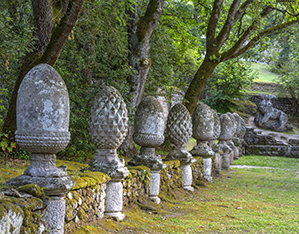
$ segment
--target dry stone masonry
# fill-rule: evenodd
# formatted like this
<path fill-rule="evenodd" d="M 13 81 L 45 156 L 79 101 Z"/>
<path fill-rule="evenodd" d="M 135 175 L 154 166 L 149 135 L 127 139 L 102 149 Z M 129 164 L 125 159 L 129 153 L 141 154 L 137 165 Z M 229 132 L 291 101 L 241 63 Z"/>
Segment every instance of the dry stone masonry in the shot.
<path fill-rule="evenodd" d="M 158 198 L 159 193 L 160 179 L 160 172 L 165 166 L 162 161 L 160 155 L 155 155 L 155 148 L 162 144 L 164 141 L 164 128 L 165 122 L 163 114 L 163 109 L 161 105 L 158 100 L 154 97 L 148 96 L 141 101 L 137 108 L 135 117 L 134 122 L 134 128 L 133 139 L 137 144 L 141 146 L 140 155 L 135 155 L 133 159 L 129 163 L 129 165 L 144 165 L 150 168 L 151 170 L 149 193 L 149 198 L 156 203 L 160 203 L 160 198 Z"/>
<path fill-rule="evenodd" d="M 8 185 L 21 186 L 27 184 L 35 184 L 45 189 L 46 196 L 50 198 L 47 203 L 47 207 L 43 217 L 46 222 L 49 233 L 57 234 L 64 233 L 65 197 L 66 193 L 74 186 L 74 181 L 67 174 L 65 166 L 57 168 L 55 163 L 56 159 L 55 153 L 64 149 L 67 145 L 70 139 L 70 134 L 68 130 L 69 122 L 69 101 L 67 89 L 65 83 L 55 69 L 46 64 L 39 64 L 30 70 L 23 80 L 18 91 L 17 106 L 17 130 L 15 134 L 18 145 L 23 149 L 31 152 L 30 158 L 31 162 L 30 166 L 26 168 L 24 174 L 11 180 L 6 183 Z"/>
<path fill-rule="evenodd" d="M 172 107 L 167 118 L 166 131 L 170 141 L 174 146 L 171 151 L 163 161 L 176 160 L 180 160 L 180 166 L 181 170 L 183 185 L 184 189 L 192 191 L 195 189 L 191 186 L 192 184 L 192 173 L 191 164 L 195 162 L 195 160 L 192 156 L 187 150 L 186 145 L 190 139 L 192 135 L 192 123 L 191 116 L 189 112 L 185 106 L 179 103 Z"/>

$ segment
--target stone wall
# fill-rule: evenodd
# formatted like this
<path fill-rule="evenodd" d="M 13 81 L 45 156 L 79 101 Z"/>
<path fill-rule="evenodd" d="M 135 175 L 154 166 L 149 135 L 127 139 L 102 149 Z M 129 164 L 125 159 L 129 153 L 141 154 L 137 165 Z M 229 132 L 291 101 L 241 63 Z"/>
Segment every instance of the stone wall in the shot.
<path fill-rule="evenodd" d="M 299 158 L 299 154 L 298 139 L 293 139 L 291 138 L 286 141 L 281 141 L 275 133 L 270 134 L 266 134 L 258 130 L 251 127 L 246 127 L 246 133 L 244 139 L 246 143 L 245 150 L 245 155 L 252 155 L 275 156 L 279 156 L 286 157 Z"/>
<path fill-rule="evenodd" d="M 104 217 L 105 205 L 105 192 L 106 186 L 110 179 L 109 175 L 99 172 L 91 172 L 79 173 L 74 178 L 76 185 L 67 194 L 65 198 L 66 202 L 65 229 L 65 233 L 71 233 L 77 229 L 88 224 L 97 222 Z M 46 225 L 41 218 L 46 205 L 41 198 L 32 196 L 31 194 L 23 195 L 25 193 L 16 192 L 16 195 L 12 192 L 6 193 L 2 190 L 0 201 L 0 233 L 45 233 Z M 129 167 L 129 176 L 123 180 L 123 195 L 124 206 L 128 207 L 138 203 L 142 203 L 148 198 L 150 169 L 144 166 L 137 166 L 135 167 Z M 160 172 L 161 178 L 160 187 L 162 200 L 165 194 L 175 196 L 174 191 L 178 188 L 182 188 L 182 184 L 180 164 L 178 160 L 164 162 L 167 166 Z M 196 161 L 192 165 L 192 170 L 194 181 L 194 185 L 202 185 L 203 181 L 203 162 L 201 157 L 196 157 Z M 48 200 L 44 197 L 44 201 Z"/>
<path fill-rule="evenodd" d="M 298 114 L 298 106 L 296 106 L 293 102 L 291 98 L 278 97 L 271 100 L 273 107 L 284 112 L 288 114 Z M 255 95 L 253 96 L 251 96 L 250 101 L 251 101 L 257 105 L 259 104 L 260 100 L 259 96 Z"/>
<path fill-rule="evenodd" d="M 105 194 L 106 184 L 109 182 L 110 178 L 109 176 L 103 173 L 99 172 L 88 172 L 80 174 L 80 177 L 74 179 L 76 183 L 74 188 L 69 191 L 66 196 L 66 206 L 65 225 L 66 233 L 70 233 L 76 229 L 89 223 L 92 223 L 104 217 L 105 205 Z"/>
<path fill-rule="evenodd" d="M 45 233 L 46 229 L 46 224 L 40 219 L 44 213 L 45 209 L 45 205 L 41 198 L 42 194 L 40 189 L 35 185 L 25 185 L 18 189 L 18 190 L 6 188 L 1 190 L 0 197 L 0 233 L 2 234 L 11 233 L 15 234 L 22 233 L 28 233 L 40 234 Z"/>

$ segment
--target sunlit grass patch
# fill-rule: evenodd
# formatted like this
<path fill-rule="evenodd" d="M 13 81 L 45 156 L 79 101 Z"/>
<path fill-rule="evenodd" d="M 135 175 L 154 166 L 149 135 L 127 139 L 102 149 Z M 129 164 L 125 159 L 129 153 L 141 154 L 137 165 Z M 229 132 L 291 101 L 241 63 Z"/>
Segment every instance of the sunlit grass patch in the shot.
<path fill-rule="evenodd" d="M 240 158 L 238 159 L 240 160 L 235 160 L 232 165 L 242 165 L 255 166 L 268 167 L 272 167 L 286 169 L 292 169 L 296 170 L 297 168 L 299 171 L 299 158 L 293 158 L 279 157 L 251 156 L 244 156 Z"/>

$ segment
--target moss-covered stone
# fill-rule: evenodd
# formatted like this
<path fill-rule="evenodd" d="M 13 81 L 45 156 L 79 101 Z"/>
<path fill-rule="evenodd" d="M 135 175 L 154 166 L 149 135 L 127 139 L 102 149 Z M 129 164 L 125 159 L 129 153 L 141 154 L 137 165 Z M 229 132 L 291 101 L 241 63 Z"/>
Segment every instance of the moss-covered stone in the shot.
<path fill-rule="evenodd" d="M 102 183 L 106 183 L 109 182 L 110 178 L 107 174 L 100 172 L 85 172 L 87 173 L 82 173 L 82 175 L 78 178 L 76 178 L 74 179 L 76 184 L 75 185 L 72 189 L 72 190 L 76 190 L 86 188 L 88 187 L 93 188 L 97 185 Z"/>
<path fill-rule="evenodd" d="M 41 189 L 38 185 L 34 184 L 26 184 L 28 185 L 24 185 L 16 189 L 20 192 L 24 192 L 30 194 L 35 197 L 39 198 L 43 198 L 41 197 L 45 196 L 43 189 Z"/>

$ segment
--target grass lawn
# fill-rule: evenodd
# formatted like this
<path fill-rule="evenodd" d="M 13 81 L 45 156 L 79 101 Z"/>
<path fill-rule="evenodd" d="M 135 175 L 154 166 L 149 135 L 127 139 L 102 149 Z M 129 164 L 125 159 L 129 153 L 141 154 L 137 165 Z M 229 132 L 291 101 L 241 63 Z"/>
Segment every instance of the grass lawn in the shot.
<path fill-rule="evenodd" d="M 267 64 L 253 63 L 251 66 L 254 72 L 258 72 L 258 79 L 255 79 L 254 82 L 267 82 L 271 83 L 275 82 L 276 83 L 279 77 L 279 75 L 275 73 L 269 71 L 270 67 Z"/>
<path fill-rule="evenodd" d="M 248 169 L 240 169 L 232 168 L 223 172 L 221 178 L 214 178 L 213 183 L 209 183 L 206 187 L 199 187 L 192 193 L 179 190 L 176 191 L 176 198 L 165 195 L 161 205 L 153 205 L 149 210 L 142 210 L 136 207 L 125 209 L 126 219 L 120 222 L 116 222 L 111 219 L 106 218 L 97 224 L 80 229 L 75 233 L 188 233 L 295 233 L 299 233 L 299 180 L 298 176 L 299 170 L 299 159 L 284 158 L 276 157 L 243 157 L 233 163 L 236 164 L 273 167 L 273 169 L 264 169 L 260 168 Z"/>

